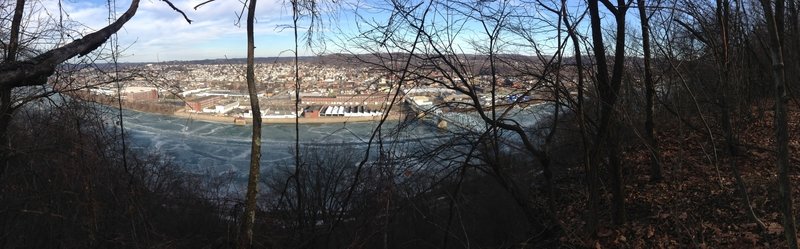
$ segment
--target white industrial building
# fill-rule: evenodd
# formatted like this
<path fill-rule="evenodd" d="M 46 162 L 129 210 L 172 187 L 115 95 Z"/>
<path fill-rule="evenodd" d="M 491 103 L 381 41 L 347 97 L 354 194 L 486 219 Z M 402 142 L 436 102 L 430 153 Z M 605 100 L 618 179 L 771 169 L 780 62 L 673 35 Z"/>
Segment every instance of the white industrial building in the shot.
<path fill-rule="evenodd" d="M 324 106 L 320 111 L 320 116 L 326 116 L 330 117 L 333 116 L 356 117 L 381 116 L 384 112 L 375 110 L 370 110 L 364 106 Z"/>
<path fill-rule="evenodd" d="M 226 104 L 219 104 L 209 108 L 204 108 L 202 111 L 205 113 L 224 114 L 240 106 L 238 101 L 234 101 Z"/>

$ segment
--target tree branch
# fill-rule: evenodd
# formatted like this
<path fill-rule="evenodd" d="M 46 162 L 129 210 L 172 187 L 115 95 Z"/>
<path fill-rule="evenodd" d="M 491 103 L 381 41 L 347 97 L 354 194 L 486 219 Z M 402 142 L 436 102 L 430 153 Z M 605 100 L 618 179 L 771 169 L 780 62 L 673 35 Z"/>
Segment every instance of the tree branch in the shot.
<path fill-rule="evenodd" d="M 135 14 L 138 8 L 140 0 L 133 0 L 127 11 L 123 14 L 113 23 L 95 32 L 89 34 L 79 39 L 73 41 L 61 47 L 53 49 L 33 58 L 24 61 L 4 62 L 0 65 L 0 89 L 7 89 L 24 86 L 42 85 L 46 83 L 48 77 L 54 73 L 56 66 L 76 56 L 83 56 L 95 50 L 109 39 L 109 37 L 121 29 L 125 23 L 131 19 Z"/>
<path fill-rule="evenodd" d="M 609 0 L 597 0 L 600 2 L 606 7 L 609 12 L 610 12 L 615 16 L 617 16 L 619 13 L 618 8 L 612 4 Z M 620 7 L 621 9 L 621 6 Z"/>
<path fill-rule="evenodd" d="M 194 8 L 194 10 L 196 10 L 200 7 L 211 2 L 213 2 L 216 0 L 207 0 L 199 4 L 197 4 Z"/>
<path fill-rule="evenodd" d="M 174 5 L 171 1 L 167 0 L 160 0 L 164 2 L 165 2 L 175 11 L 181 14 L 188 23 L 191 24 L 192 22 L 185 13 Z M 204 4 L 206 3 L 203 3 L 200 5 Z M 208 2 L 207 0 L 206 4 Z"/>
<path fill-rule="evenodd" d="M 673 19 L 676 23 L 683 27 L 688 31 L 697 39 L 705 44 L 709 45 L 709 42 L 703 37 L 702 33 L 699 32 L 686 23 L 676 18 L 674 19 Z"/>

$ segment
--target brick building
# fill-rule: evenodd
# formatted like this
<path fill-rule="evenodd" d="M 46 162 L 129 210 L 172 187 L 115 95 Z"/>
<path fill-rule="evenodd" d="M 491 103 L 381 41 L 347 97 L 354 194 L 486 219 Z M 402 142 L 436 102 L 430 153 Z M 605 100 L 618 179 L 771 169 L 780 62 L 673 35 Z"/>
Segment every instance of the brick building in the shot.
<path fill-rule="evenodd" d="M 205 96 L 191 99 L 187 99 L 185 103 L 186 110 L 192 112 L 202 112 L 203 108 L 213 107 L 221 100 L 221 96 Z"/>

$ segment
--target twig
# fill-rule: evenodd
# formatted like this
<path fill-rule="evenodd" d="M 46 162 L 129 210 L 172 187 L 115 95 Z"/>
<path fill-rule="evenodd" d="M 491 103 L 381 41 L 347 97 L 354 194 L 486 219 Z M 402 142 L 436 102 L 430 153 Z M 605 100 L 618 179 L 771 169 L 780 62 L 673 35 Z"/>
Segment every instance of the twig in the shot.
<path fill-rule="evenodd" d="M 164 2 L 165 2 L 175 11 L 183 15 L 184 18 L 190 25 L 192 22 L 184 12 L 178 8 L 171 2 L 168 0 L 160 0 Z M 204 3 L 200 4 L 201 5 L 209 2 L 214 0 L 211 0 Z M 195 9 L 197 8 L 196 6 Z"/>

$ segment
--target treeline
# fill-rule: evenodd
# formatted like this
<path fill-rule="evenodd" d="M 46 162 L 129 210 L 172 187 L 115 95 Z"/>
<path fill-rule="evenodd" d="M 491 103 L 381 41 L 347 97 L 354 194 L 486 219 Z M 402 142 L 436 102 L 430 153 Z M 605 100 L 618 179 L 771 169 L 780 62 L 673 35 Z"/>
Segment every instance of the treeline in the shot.
<path fill-rule="evenodd" d="M 218 189 L 229 181 L 223 180 L 210 180 L 204 176 L 187 174 L 173 162 L 152 151 L 133 151 L 126 146 L 116 126 L 109 124 L 107 117 L 111 115 L 106 108 L 97 108 L 89 103 L 74 101 L 56 107 L 46 103 L 32 104 L 16 112 L 17 118 L 9 125 L 8 141 L 14 141 L 13 150 L 7 151 L 0 176 L 0 199 L 3 203 L 0 212 L 0 244 L 4 248 L 228 248 L 226 237 L 233 236 L 226 229 L 233 221 L 221 216 L 233 206 Z"/>
<path fill-rule="evenodd" d="M 179 99 L 169 99 L 147 100 L 133 100 L 121 99 L 122 108 L 137 111 L 167 115 L 173 115 L 175 112 L 184 108 L 185 102 Z M 83 92 L 78 92 L 76 93 L 70 93 L 69 95 L 83 101 L 96 102 L 107 106 L 118 107 L 121 101 L 115 96 L 96 95 Z"/>
<path fill-rule="evenodd" d="M 796 239 L 791 158 L 793 135 L 786 122 L 796 105 L 791 99 L 799 70 L 798 7 L 794 1 L 621 1 L 602 0 L 573 3 L 554 1 L 523 3 L 503 1 L 472 4 L 461 2 L 388 3 L 392 12 L 389 26 L 374 25 L 360 30 L 355 51 L 371 51 L 361 60 L 398 78 L 398 85 L 426 84 L 449 88 L 470 97 L 463 105 L 473 106 L 488 127 L 483 135 L 475 138 L 476 153 L 464 153 L 466 160 L 457 172 L 476 172 L 477 176 L 494 180 L 516 204 L 531 227 L 529 240 L 507 241 L 516 245 L 551 241 L 545 238 L 558 238 L 556 245 L 654 247 L 687 245 L 737 248 L 738 243 L 707 237 L 700 228 L 720 229 L 716 237 L 724 237 L 724 233 L 755 235 L 753 246 L 784 244 L 796 249 Z M 507 94 L 500 84 L 505 76 L 535 77 L 539 82 L 516 94 L 542 97 L 541 101 L 552 104 L 552 115 L 537 128 L 527 127 L 508 117 L 519 111 L 511 107 L 491 107 L 491 103 Z M 704 209 L 694 211 L 730 209 L 734 212 L 710 212 L 695 216 L 691 210 L 670 210 L 669 203 L 679 204 L 689 188 L 709 189 L 690 192 L 716 201 L 694 204 Z M 502 160 L 507 149 L 501 146 L 509 135 L 523 142 L 518 148 L 527 161 L 508 163 Z M 473 71 L 489 77 L 490 89 L 475 90 L 486 78 L 473 78 Z M 681 221 L 683 234 L 671 233 L 673 222 L 671 216 Z M 464 46 L 486 56 L 482 61 L 465 54 Z M 454 208 L 463 193 L 456 191 L 450 194 Z M 468 174 L 455 174 L 451 180 L 460 184 Z M 752 182 L 771 182 L 767 192 Z M 779 177 L 766 179 L 758 171 L 767 171 Z M 528 54 L 508 60 L 507 54 Z M 492 101 L 479 101 L 486 92 Z M 706 181 L 697 181 L 697 175 L 707 176 Z M 642 187 L 659 192 L 641 192 Z M 469 158 L 481 159 L 475 164 Z"/>

